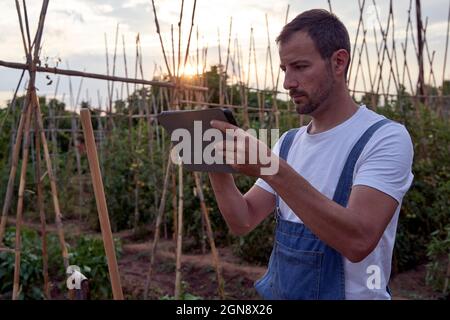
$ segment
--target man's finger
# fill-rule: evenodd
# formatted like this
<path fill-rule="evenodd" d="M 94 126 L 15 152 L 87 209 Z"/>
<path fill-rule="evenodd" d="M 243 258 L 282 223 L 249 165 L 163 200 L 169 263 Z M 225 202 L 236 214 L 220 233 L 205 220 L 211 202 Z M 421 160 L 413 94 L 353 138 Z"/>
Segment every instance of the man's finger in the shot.
<path fill-rule="evenodd" d="M 226 129 L 238 129 L 238 127 L 231 124 L 230 123 L 218 120 L 212 120 L 210 123 L 211 127 L 215 128 L 219 130 L 220 130 L 225 133 L 226 131 Z"/>

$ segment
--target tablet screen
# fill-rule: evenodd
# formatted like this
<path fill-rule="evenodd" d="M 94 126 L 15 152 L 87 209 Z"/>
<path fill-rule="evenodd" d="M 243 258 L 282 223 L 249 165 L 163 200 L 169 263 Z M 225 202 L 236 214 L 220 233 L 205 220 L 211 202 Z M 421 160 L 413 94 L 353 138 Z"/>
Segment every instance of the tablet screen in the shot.
<path fill-rule="evenodd" d="M 195 110 L 165 111 L 158 115 L 158 122 L 166 129 L 170 136 L 176 153 L 180 155 L 184 168 L 190 171 L 217 172 L 234 173 L 236 172 L 232 167 L 226 164 L 216 156 L 213 147 L 215 143 L 221 141 L 225 138 L 225 134 L 210 126 L 211 120 L 218 120 L 228 122 L 235 125 L 237 124 L 230 110 L 218 108 L 213 109 Z"/>

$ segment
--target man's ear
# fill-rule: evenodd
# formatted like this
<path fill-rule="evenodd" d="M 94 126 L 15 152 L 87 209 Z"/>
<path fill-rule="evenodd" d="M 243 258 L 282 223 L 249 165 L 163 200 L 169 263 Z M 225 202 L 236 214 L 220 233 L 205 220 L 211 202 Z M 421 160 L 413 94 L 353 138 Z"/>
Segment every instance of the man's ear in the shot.
<path fill-rule="evenodd" d="M 350 60 L 350 56 L 347 50 L 343 49 L 340 49 L 333 53 L 331 61 L 332 61 L 332 67 L 334 72 L 337 77 L 341 77 L 342 75 L 345 79 L 346 74 L 346 70 Z"/>

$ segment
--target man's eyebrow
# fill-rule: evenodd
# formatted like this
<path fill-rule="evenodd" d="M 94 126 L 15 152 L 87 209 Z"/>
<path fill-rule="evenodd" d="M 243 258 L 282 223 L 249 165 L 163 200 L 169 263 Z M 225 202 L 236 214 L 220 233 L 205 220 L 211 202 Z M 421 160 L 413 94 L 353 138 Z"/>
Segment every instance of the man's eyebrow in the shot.
<path fill-rule="evenodd" d="M 290 65 L 294 65 L 300 63 L 309 63 L 309 61 L 307 60 L 301 59 L 297 59 L 299 60 L 295 60 L 287 64 Z M 280 63 L 280 68 L 282 68 L 286 66 L 286 64 Z"/>
<path fill-rule="evenodd" d="M 294 61 L 289 63 L 289 65 L 292 65 L 300 63 L 309 63 L 309 61 L 307 61 L 309 60 L 299 59 Z"/>

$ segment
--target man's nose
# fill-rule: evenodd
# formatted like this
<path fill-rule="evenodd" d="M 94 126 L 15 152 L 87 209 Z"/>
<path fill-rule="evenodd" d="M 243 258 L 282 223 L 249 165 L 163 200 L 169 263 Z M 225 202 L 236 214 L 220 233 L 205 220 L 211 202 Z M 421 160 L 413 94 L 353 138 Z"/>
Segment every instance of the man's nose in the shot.
<path fill-rule="evenodd" d="M 297 88 L 299 86 L 299 82 L 286 73 L 283 85 L 284 89 L 288 90 Z"/>

